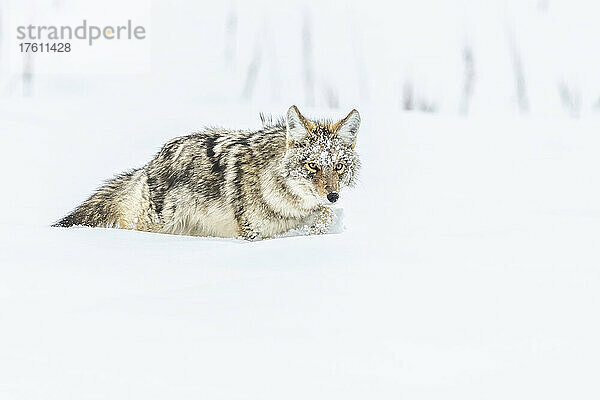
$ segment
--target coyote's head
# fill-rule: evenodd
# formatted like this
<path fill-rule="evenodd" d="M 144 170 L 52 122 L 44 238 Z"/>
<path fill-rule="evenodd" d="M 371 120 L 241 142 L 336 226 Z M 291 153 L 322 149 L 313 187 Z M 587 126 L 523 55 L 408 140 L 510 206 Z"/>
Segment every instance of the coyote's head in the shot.
<path fill-rule="evenodd" d="M 304 197 L 313 197 L 321 204 L 335 203 L 338 199 L 341 188 L 353 185 L 360 165 L 358 156 L 354 149 L 360 122 L 359 112 L 353 109 L 345 118 L 338 122 L 309 120 L 302 115 L 296 106 L 292 106 L 288 111 L 286 117 L 287 132 L 286 141 L 286 152 L 281 164 L 288 178 L 292 181 L 296 192 Z"/>

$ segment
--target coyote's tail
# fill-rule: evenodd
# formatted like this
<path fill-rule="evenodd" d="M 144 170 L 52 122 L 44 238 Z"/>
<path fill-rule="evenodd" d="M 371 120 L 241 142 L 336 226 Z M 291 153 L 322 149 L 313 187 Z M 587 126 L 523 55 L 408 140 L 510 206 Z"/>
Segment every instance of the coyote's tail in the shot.
<path fill-rule="evenodd" d="M 51 226 L 58 227 L 69 227 L 77 225 L 96 227 L 117 227 L 131 229 L 136 229 L 140 218 L 147 222 L 149 214 L 149 194 L 146 176 L 144 169 L 138 169 L 119 175 L 106 183 L 84 202 L 68 215 Z"/>

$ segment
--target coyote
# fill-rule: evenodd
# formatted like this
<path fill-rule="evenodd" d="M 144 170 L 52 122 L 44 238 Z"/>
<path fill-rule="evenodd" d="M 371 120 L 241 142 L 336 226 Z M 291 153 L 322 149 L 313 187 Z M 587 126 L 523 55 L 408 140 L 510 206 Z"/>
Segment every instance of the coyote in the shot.
<path fill-rule="evenodd" d="M 145 166 L 117 176 L 105 184 L 70 214 L 53 225 L 63 227 L 78 225 L 97 227 L 111 227 L 161 233 L 236 238 L 254 240 L 272 237 L 300 227 L 309 227 L 309 233 L 327 233 L 335 213 L 328 205 L 337 201 L 341 187 L 354 186 L 360 163 L 355 147 L 360 121 L 360 115 L 355 109 L 339 122 L 306 119 L 295 106 L 291 106 L 285 117 L 274 122 L 261 116 L 263 127 L 259 131 L 229 130 L 213 128 L 174 139 L 165 144 L 156 156 Z"/>

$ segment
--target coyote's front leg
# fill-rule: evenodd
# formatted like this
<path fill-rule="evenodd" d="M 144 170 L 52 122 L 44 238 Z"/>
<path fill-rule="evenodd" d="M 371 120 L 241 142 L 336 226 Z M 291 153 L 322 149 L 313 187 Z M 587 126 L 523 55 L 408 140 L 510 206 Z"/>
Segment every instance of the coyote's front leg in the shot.
<path fill-rule="evenodd" d="M 320 206 L 315 215 L 310 226 L 310 234 L 323 234 L 328 233 L 330 229 L 334 219 L 335 214 L 333 210 L 329 207 L 324 206 Z"/>
<path fill-rule="evenodd" d="M 245 240 L 252 241 L 258 241 L 264 239 L 260 233 L 252 227 L 252 226 L 245 217 L 239 217 L 237 221 L 238 225 L 238 237 L 239 237 Z"/>

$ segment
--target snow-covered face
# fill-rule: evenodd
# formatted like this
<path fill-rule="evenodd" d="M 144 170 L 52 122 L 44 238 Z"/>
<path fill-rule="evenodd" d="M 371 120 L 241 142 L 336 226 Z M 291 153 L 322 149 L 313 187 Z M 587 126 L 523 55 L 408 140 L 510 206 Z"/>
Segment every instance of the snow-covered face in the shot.
<path fill-rule="evenodd" d="M 360 164 L 358 156 L 354 149 L 360 119 L 356 111 L 351 112 L 345 119 L 335 124 L 328 122 L 310 121 L 301 116 L 294 106 L 288 111 L 287 122 L 287 150 L 282 162 L 283 170 L 288 173 L 288 179 L 292 179 L 305 195 L 315 197 L 320 204 L 334 204 L 340 197 L 339 193 L 342 187 L 353 186 Z"/>

